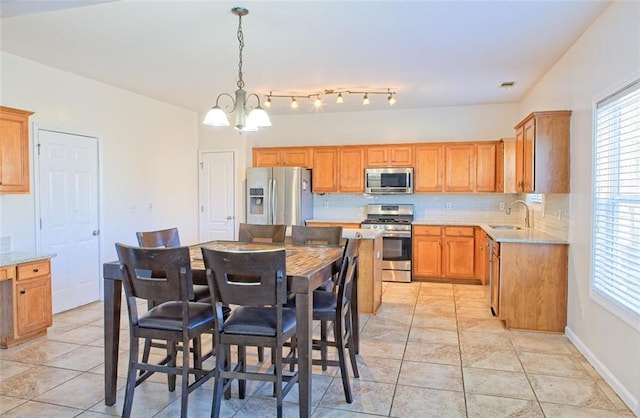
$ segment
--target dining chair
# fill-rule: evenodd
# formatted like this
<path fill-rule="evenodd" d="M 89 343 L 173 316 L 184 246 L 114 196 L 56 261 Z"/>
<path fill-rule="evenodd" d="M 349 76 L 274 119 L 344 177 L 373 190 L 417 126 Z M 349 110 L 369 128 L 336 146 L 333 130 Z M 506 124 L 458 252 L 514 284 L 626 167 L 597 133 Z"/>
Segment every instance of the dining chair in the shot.
<path fill-rule="evenodd" d="M 129 350 L 129 363 L 123 411 L 123 417 L 130 417 L 135 388 L 156 372 L 168 373 L 170 392 L 175 390 L 176 376 L 181 375 L 181 417 L 187 417 L 188 394 L 214 375 L 214 370 L 202 370 L 202 359 L 195 355 L 200 351 L 195 349 L 193 367 L 190 367 L 189 350 L 182 349 L 181 365 L 177 361 L 177 343 L 181 342 L 183 347 L 188 347 L 191 340 L 199 347 L 201 334 L 211 332 L 214 322 L 213 313 L 210 304 L 192 302 L 193 294 L 191 283 L 190 253 L 188 247 L 165 248 L 141 248 L 116 243 L 116 250 L 119 258 L 129 316 L 130 345 Z M 167 357 L 158 364 L 151 364 L 146 360 L 139 361 L 139 343 L 141 338 L 148 340 L 165 340 L 167 348 Z M 137 299 L 153 301 L 152 307 L 145 312 L 138 313 Z M 189 375 L 195 376 L 195 381 L 189 385 Z M 138 369 L 142 372 L 140 376 L 136 377 Z"/>
<path fill-rule="evenodd" d="M 353 324 L 352 319 L 352 300 L 355 295 L 354 287 L 361 239 L 348 239 L 346 246 L 342 264 L 334 292 L 318 290 L 313 291 L 313 320 L 320 321 L 321 328 L 320 339 L 313 339 L 312 343 L 313 349 L 320 350 L 320 359 L 313 359 L 312 364 L 322 366 L 322 370 L 326 370 L 328 366 L 336 366 L 340 368 L 344 392 L 347 403 L 352 403 L 353 399 L 350 387 L 346 358 L 346 352 L 348 352 L 354 377 L 358 378 L 359 374 L 357 366 Z M 336 347 L 338 354 L 338 360 L 328 360 L 327 347 Z M 333 340 L 329 339 L 328 334 L 329 325 L 333 328 Z M 287 306 L 291 307 L 296 305 L 294 301 L 289 301 Z"/>
<path fill-rule="evenodd" d="M 239 241 L 246 242 L 266 242 L 283 243 L 285 240 L 286 225 L 271 225 L 253 224 L 239 223 Z"/>
<path fill-rule="evenodd" d="M 285 239 L 286 225 L 275 225 L 253 224 L 239 223 L 239 241 L 244 242 L 261 242 L 284 243 Z M 258 359 L 260 362 L 264 361 L 264 349 L 260 346 L 258 349 Z"/>
<path fill-rule="evenodd" d="M 178 229 L 177 227 L 160 230 L 135 232 L 139 247 L 152 248 L 172 248 L 181 246 Z M 203 285 L 193 284 L 194 301 L 206 303 L 210 301 L 210 297 L 209 290 L 207 285 Z M 165 344 L 153 342 L 151 339 L 146 339 L 143 351 L 143 362 L 148 361 L 152 347 L 161 348 L 166 348 Z M 154 300 L 149 301 L 149 310 L 154 306 Z"/>
<path fill-rule="evenodd" d="M 296 334 L 296 310 L 283 307 L 287 299 L 286 260 L 285 250 L 281 248 L 253 251 L 232 252 L 203 248 L 202 251 L 210 292 L 213 296 L 214 324 L 214 338 L 216 349 L 216 366 L 214 374 L 215 379 L 211 417 L 219 417 L 222 396 L 229 397 L 231 385 L 234 379 L 238 379 L 240 400 L 246 397 L 246 380 L 256 380 L 273 382 L 277 405 L 277 416 L 282 418 L 282 400 L 298 380 L 297 371 L 290 374 L 284 370 L 284 363 L 290 359 L 283 359 L 283 345 Z M 271 347 L 274 370 L 269 369 L 264 373 L 246 371 L 246 346 Z M 237 363 L 232 367 L 230 356 L 231 345 L 238 345 Z M 223 318 L 222 307 L 226 305 L 238 305 L 232 311 L 227 320 Z"/>
<path fill-rule="evenodd" d="M 293 225 L 291 240 L 294 245 L 307 245 L 311 244 L 318 245 L 340 245 L 342 237 L 342 226 L 337 226 L 333 227 L 327 226 L 311 226 Z M 337 276 L 336 276 L 319 286 L 319 290 L 325 290 L 330 291 L 334 289 Z"/>

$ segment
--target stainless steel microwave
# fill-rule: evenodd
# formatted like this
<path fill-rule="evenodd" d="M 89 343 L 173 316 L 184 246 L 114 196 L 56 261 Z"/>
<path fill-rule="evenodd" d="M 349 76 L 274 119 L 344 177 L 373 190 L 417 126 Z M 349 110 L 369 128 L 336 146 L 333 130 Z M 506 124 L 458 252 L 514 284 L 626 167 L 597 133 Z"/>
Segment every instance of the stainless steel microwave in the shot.
<path fill-rule="evenodd" d="M 388 167 L 390 168 L 369 168 L 365 169 L 365 193 L 372 194 L 409 194 L 413 193 L 413 168 Z"/>

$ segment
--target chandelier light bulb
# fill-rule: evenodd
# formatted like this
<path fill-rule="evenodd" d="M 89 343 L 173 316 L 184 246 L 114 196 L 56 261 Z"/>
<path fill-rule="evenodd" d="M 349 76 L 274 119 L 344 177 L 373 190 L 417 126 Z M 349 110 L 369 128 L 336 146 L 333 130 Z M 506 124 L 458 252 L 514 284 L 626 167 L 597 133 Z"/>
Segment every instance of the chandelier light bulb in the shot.
<path fill-rule="evenodd" d="M 322 105 L 322 101 L 320 97 L 321 96 L 317 96 L 314 100 L 314 104 L 313 104 L 316 109 L 320 108 Z"/>
<path fill-rule="evenodd" d="M 396 99 L 394 98 L 392 94 L 389 94 L 388 98 L 388 102 L 390 106 L 392 106 L 396 103 Z"/>
<path fill-rule="evenodd" d="M 267 99 L 264 104 L 264 108 L 265 108 L 269 109 L 271 106 L 271 96 L 267 96 Z"/>
<path fill-rule="evenodd" d="M 368 98 L 368 93 L 365 93 L 363 99 L 363 105 L 369 105 L 370 103 L 369 96 Z"/>
<path fill-rule="evenodd" d="M 338 93 L 337 100 L 336 98 L 336 103 L 340 104 L 344 103 L 344 99 L 342 95 L 342 93 Z"/>
<path fill-rule="evenodd" d="M 297 109 L 298 107 L 298 103 L 295 97 L 292 97 L 291 105 L 291 109 Z"/>

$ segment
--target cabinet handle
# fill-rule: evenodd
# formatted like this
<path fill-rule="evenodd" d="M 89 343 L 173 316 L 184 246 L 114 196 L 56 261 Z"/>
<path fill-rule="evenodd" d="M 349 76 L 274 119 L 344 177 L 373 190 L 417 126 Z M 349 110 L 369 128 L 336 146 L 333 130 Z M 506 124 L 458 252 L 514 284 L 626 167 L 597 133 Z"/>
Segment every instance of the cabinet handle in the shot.
<path fill-rule="evenodd" d="M 20 292 L 19 292 L 21 295 L 26 294 L 26 290 L 20 290 Z"/>
<path fill-rule="evenodd" d="M 35 273 L 39 272 L 39 269 L 38 268 L 34 268 L 33 271 Z"/>

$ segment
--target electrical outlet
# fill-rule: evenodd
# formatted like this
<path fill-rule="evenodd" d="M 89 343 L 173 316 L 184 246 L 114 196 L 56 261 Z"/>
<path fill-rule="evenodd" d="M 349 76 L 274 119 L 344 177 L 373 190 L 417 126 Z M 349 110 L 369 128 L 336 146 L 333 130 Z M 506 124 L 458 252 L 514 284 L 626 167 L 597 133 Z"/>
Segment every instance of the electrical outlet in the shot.
<path fill-rule="evenodd" d="M 505 209 L 505 204 L 504 202 L 500 202 L 499 207 L 500 211 L 504 211 Z"/>
<path fill-rule="evenodd" d="M 446 202 L 445 206 L 446 210 L 450 210 L 452 209 L 452 205 L 451 202 Z"/>
<path fill-rule="evenodd" d="M 562 220 L 562 209 L 558 209 L 557 214 L 557 216 L 558 220 Z"/>
<path fill-rule="evenodd" d="M 328 201 L 324 201 L 323 204 L 323 208 L 329 208 L 329 203 Z"/>

